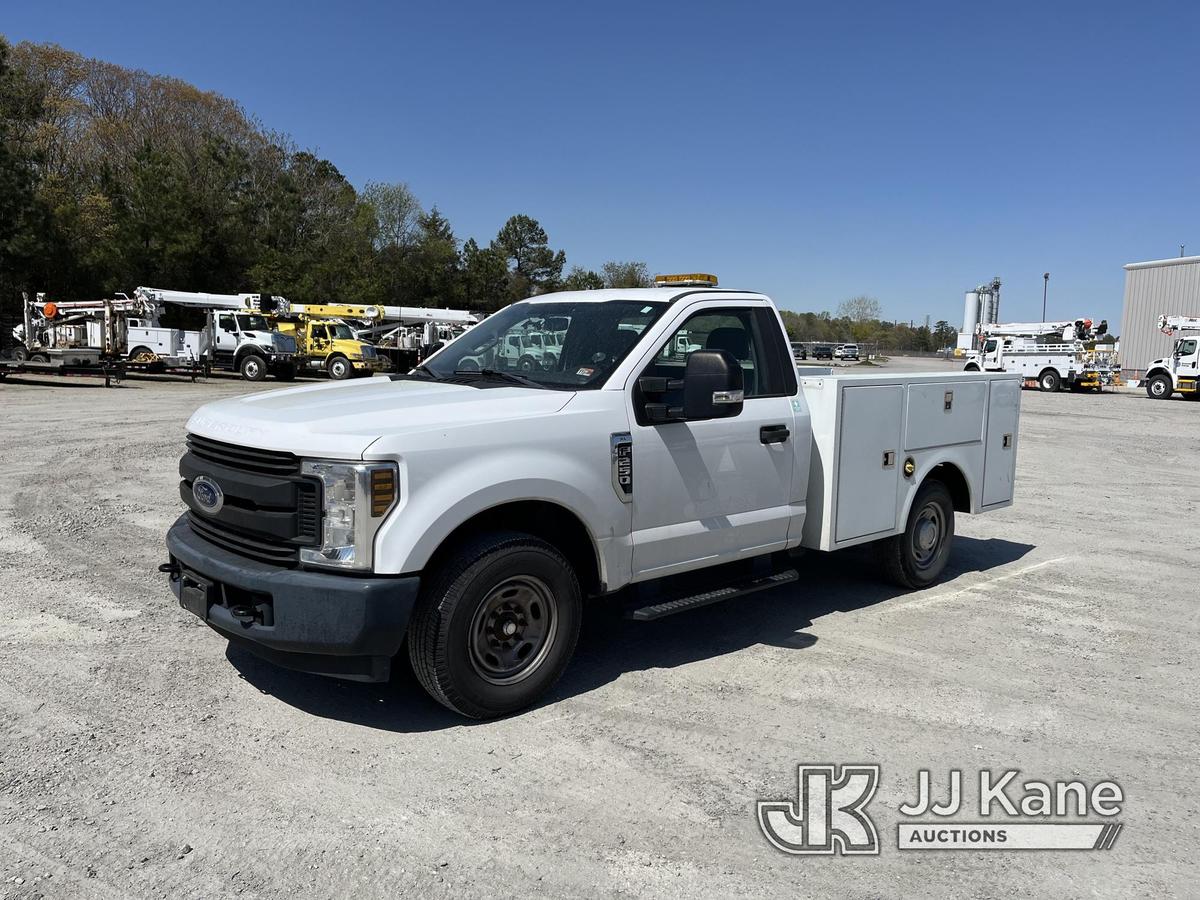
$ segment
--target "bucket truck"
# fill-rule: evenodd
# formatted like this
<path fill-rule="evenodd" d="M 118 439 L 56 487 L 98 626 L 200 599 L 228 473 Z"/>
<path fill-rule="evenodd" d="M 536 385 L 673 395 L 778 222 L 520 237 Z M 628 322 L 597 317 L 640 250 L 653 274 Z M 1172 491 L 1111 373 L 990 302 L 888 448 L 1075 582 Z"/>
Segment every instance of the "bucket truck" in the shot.
<path fill-rule="evenodd" d="M 1144 381 L 1148 396 L 1154 399 L 1169 399 L 1175 391 L 1192 400 L 1200 399 L 1200 317 L 1163 315 L 1159 317 L 1158 326 L 1163 333 L 1175 337 L 1171 356 L 1157 359 L 1149 364 Z"/>
<path fill-rule="evenodd" d="M 126 367 L 157 371 L 186 368 L 194 372 L 199 369 L 200 353 L 195 340 L 189 340 L 186 331 L 158 327 L 158 311 L 154 303 L 142 297 L 130 297 L 120 292 L 113 298 L 95 301 L 56 302 L 47 300 L 45 294 L 39 293 L 34 301 L 25 296 L 23 323 L 12 330 L 16 343 L 13 353 L 14 359 L 35 362 L 53 361 L 67 352 L 76 358 L 85 353 L 99 360 L 122 361 Z"/>
<path fill-rule="evenodd" d="M 205 315 L 205 326 L 202 331 L 189 333 L 189 339 L 193 337 L 207 368 L 238 372 L 247 380 L 260 381 L 269 373 L 281 380 L 289 381 L 295 377 L 298 363 L 296 339 L 274 329 L 264 309 L 264 297 L 259 294 L 218 294 L 199 292 L 188 292 L 140 287 L 135 290 L 135 296 L 148 302 L 157 310 L 166 304 L 203 311 Z M 269 313 L 272 305 L 284 301 L 277 297 L 267 297 L 265 308 Z"/>
<path fill-rule="evenodd" d="M 979 327 L 983 343 L 981 349 L 968 353 L 964 370 L 969 371 L 1011 372 L 1019 374 L 1043 391 L 1054 392 L 1066 387 L 1073 390 L 1096 389 L 1120 384 L 1120 371 L 1115 352 L 1107 350 L 1113 345 L 1100 341 L 1109 328 L 1105 320 L 1094 326 L 1091 318 L 1069 321 L 1026 323 L 986 324 Z"/>

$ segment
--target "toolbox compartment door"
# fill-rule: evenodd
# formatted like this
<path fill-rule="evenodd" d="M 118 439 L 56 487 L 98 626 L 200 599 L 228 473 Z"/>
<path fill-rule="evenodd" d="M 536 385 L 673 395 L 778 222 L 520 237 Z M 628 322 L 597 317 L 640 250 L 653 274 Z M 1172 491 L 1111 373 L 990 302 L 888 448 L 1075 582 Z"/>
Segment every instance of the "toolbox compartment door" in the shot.
<path fill-rule="evenodd" d="M 839 542 L 872 534 L 892 531 L 896 528 L 897 509 L 896 500 L 900 468 L 899 453 L 904 388 L 899 385 L 866 385 L 844 387 L 841 409 L 835 519 L 835 540 Z"/>
<path fill-rule="evenodd" d="M 988 415 L 983 486 L 981 506 L 985 507 L 1013 501 L 1020 398 L 1020 382 L 1016 380 L 991 380 L 988 407 Z"/>
<path fill-rule="evenodd" d="M 989 384 L 981 376 L 980 380 L 927 383 L 914 383 L 909 385 L 906 407 L 905 450 L 909 451 L 982 441 Z"/>

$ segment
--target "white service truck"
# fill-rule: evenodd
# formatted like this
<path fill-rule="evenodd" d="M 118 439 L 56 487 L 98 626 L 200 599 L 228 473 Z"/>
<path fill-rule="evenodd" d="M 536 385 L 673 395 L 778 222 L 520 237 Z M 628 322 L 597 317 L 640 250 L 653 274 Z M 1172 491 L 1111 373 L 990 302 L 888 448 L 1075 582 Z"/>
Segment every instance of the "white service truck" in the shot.
<path fill-rule="evenodd" d="M 1056 392 L 1064 388 L 1075 390 L 1095 390 L 1120 383 L 1120 370 L 1115 353 L 1107 352 L 1099 339 L 1107 334 L 1107 321 L 1095 326 L 1090 318 L 1071 321 L 981 325 L 980 336 L 983 342 L 980 349 L 967 354 L 964 371 L 1016 372 L 1025 380 L 1035 381 L 1039 389 L 1045 392 Z"/>
<path fill-rule="evenodd" d="M 1154 360 L 1148 366 L 1143 380 L 1148 396 L 1154 399 L 1169 399 L 1176 391 L 1191 400 L 1200 399 L 1200 317 L 1162 315 L 1159 319 L 1158 326 L 1163 333 L 1176 337 L 1171 356 Z"/>
<path fill-rule="evenodd" d="M 499 716 L 534 703 L 560 676 L 574 651 L 586 597 L 623 603 L 634 620 L 652 619 L 797 580 L 792 556 L 802 548 L 831 551 L 872 541 L 888 577 L 907 588 L 924 588 L 939 579 L 951 552 L 956 513 L 980 513 L 1012 504 L 1020 397 L 1019 377 L 989 373 L 841 375 L 795 368 L 780 314 L 762 293 L 671 287 L 547 294 L 512 305 L 485 319 L 408 374 L 285 389 L 206 404 L 189 419 L 179 490 L 187 510 L 168 531 L 166 572 L 180 604 L 229 640 L 283 666 L 364 681 L 384 680 L 402 648 L 424 688 L 441 703 L 469 717 Z M 505 348 L 508 337 L 548 327 L 562 332 L 561 352 L 554 366 L 521 373 Z"/>

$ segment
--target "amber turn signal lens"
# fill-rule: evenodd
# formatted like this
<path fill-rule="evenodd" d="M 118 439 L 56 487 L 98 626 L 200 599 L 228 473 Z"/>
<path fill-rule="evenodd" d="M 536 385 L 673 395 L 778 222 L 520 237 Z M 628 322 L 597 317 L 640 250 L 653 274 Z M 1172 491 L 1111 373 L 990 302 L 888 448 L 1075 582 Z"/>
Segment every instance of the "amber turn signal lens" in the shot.
<path fill-rule="evenodd" d="M 395 472 L 390 469 L 376 469 L 371 472 L 370 484 L 371 492 L 371 517 L 379 517 L 385 514 L 394 502 L 396 494 Z"/>

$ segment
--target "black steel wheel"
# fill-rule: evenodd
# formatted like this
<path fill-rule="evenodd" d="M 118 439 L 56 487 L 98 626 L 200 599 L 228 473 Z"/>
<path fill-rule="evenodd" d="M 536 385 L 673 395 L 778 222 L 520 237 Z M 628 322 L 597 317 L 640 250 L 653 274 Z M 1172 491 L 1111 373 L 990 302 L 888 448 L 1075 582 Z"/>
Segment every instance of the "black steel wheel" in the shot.
<path fill-rule="evenodd" d="M 582 617 L 582 596 L 573 566 L 552 544 L 527 534 L 504 532 L 477 536 L 445 556 L 433 569 L 413 611 L 408 630 L 409 658 L 418 680 L 434 699 L 460 714 L 474 718 L 491 718 L 530 706 L 557 681 L 574 652 Z"/>

